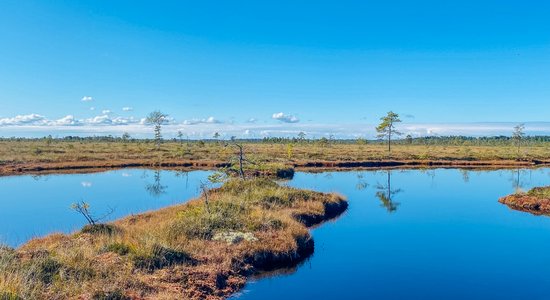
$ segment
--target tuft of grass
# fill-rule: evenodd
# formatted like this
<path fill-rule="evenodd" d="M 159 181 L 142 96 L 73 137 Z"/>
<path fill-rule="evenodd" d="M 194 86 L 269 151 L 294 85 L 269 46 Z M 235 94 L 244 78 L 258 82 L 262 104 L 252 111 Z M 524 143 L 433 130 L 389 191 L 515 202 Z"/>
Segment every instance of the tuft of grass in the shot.
<path fill-rule="evenodd" d="M 132 255 L 132 259 L 136 268 L 151 271 L 164 268 L 170 266 L 177 264 L 192 263 L 193 259 L 187 253 L 168 248 L 160 245 L 153 245 L 149 252 L 145 253 L 140 253 Z"/>
<path fill-rule="evenodd" d="M 117 254 L 121 256 L 123 256 L 133 252 L 133 250 L 130 246 L 123 243 L 118 242 L 114 242 L 106 246 L 104 249 L 105 252 L 112 252 Z"/>
<path fill-rule="evenodd" d="M 101 291 L 96 293 L 92 296 L 92 300 L 130 300 L 131 298 L 127 296 L 125 296 L 123 292 L 120 290 L 114 290 L 116 291 L 105 292 Z"/>
<path fill-rule="evenodd" d="M 528 191 L 527 193 L 529 196 L 533 196 L 538 198 L 541 199 L 550 199 L 550 186 L 545 186 L 547 187 L 536 187 Z"/>
<path fill-rule="evenodd" d="M 112 235 L 116 233 L 118 229 L 114 226 L 110 224 L 91 224 L 84 226 L 81 231 L 81 233 L 96 235 L 99 234 Z"/>

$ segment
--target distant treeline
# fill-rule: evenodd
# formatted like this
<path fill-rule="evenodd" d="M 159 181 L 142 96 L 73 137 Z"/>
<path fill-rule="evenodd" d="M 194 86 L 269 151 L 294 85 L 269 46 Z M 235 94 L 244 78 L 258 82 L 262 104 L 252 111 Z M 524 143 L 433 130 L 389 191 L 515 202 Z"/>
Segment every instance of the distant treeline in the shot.
<path fill-rule="evenodd" d="M 418 137 L 406 136 L 394 141 L 395 144 L 408 145 L 509 145 L 514 142 L 513 138 L 509 136 L 475 137 L 467 136 L 436 136 Z M 296 137 L 289 138 L 285 137 L 266 137 L 262 139 L 241 139 L 231 138 L 237 141 L 247 143 L 295 144 L 319 144 L 323 145 L 334 144 L 381 144 L 387 142 L 383 140 L 369 140 L 361 138 L 355 139 L 339 139 L 322 137 L 317 139 L 300 138 Z M 41 138 L 24 138 L 20 137 L 0 138 L 0 141 L 48 141 L 46 142 L 61 141 L 96 142 L 129 142 L 133 143 L 148 142 L 154 142 L 153 139 L 142 138 L 140 139 L 132 138 L 128 135 L 118 136 L 107 135 L 109 136 L 93 136 L 89 137 L 71 136 L 56 138 L 49 136 Z M 521 142 L 524 145 L 533 145 L 550 143 L 550 136 L 524 136 Z M 217 143 L 223 141 L 222 139 L 184 139 L 175 138 L 163 141 L 183 142 Z"/>

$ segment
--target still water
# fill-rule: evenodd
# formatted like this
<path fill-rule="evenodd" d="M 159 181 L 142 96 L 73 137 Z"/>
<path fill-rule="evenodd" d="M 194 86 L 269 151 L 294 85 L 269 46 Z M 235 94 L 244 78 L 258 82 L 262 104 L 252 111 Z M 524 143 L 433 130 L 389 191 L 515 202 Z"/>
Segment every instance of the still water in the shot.
<path fill-rule="evenodd" d="M 184 172 L 135 169 L 125 169 L 100 173 L 33 176 L 18 176 L 0 177 L 0 243 L 12 246 L 17 246 L 34 237 L 41 236 L 54 232 L 71 232 L 77 230 L 87 223 L 85 219 L 70 209 L 72 203 L 84 201 L 90 204 L 91 210 L 96 216 L 102 216 L 112 211 L 107 217 L 106 221 L 187 201 L 199 194 L 198 186 L 200 180 L 206 181 L 210 172 L 200 171 Z"/>
<path fill-rule="evenodd" d="M 550 168 L 529 170 L 466 171 L 457 169 L 372 171 L 297 173 L 294 179 L 282 184 L 328 192 L 338 192 L 348 197 L 350 209 L 337 220 L 323 224 L 312 231 L 315 241 L 315 254 L 298 267 L 283 274 L 251 281 L 236 299 L 242 300 L 255 299 L 550 299 L 550 218 L 511 210 L 497 202 L 498 198 L 518 190 L 550 184 Z M 93 174 L 0 177 L 0 241 L 15 247 L 33 237 L 55 232 L 71 232 L 83 226 L 85 220 L 70 209 L 71 202 L 86 201 L 98 215 L 113 209 L 112 219 L 187 201 L 199 194 L 198 184 L 211 173 L 202 171 L 185 172 L 127 169 Z"/>
<path fill-rule="evenodd" d="M 336 221 L 324 224 L 313 230 L 315 254 L 292 274 L 265 278 L 248 284 L 239 299 L 479 299 L 550 299 L 550 217 L 536 216 L 511 210 L 497 202 L 498 198 L 516 190 L 550 184 L 550 169 L 527 170 L 469 171 L 438 169 L 429 171 L 407 170 L 308 174 L 298 173 L 290 185 L 329 192 L 339 192 L 347 196 L 349 201 L 349 210 Z"/>

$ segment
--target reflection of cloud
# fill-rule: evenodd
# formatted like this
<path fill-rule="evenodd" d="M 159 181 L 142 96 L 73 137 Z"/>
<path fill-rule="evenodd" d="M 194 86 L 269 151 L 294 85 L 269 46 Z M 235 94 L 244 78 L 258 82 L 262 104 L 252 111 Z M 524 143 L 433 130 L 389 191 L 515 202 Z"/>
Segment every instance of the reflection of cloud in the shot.
<path fill-rule="evenodd" d="M 83 181 L 82 183 L 81 181 L 81 185 L 84 187 L 88 188 L 92 186 L 92 182 Z"/>
<path fill-rule="evenodd" d="M 122 177 L 131 177 L 132 175 L 128 173 L 122 173 Z"/>

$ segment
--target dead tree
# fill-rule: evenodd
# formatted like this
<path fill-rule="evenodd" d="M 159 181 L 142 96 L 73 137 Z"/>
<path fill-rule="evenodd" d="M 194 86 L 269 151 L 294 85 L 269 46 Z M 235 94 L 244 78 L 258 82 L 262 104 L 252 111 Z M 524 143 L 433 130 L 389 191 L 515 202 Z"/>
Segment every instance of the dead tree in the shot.
<path fill-rule="evenodd" d="M 81 201 L 82 202 L 73 203 L 70 208 L 79 213 L 86 219 L 89 224 L 89 225 L 94 226 L 102 220 L 109 216 L 110 215 L 114 212 L 114 209 L 110 208 L 109 212 L 100 217 L 94 217 L 90 211 L 90 206 L 87 202 Z"/>

